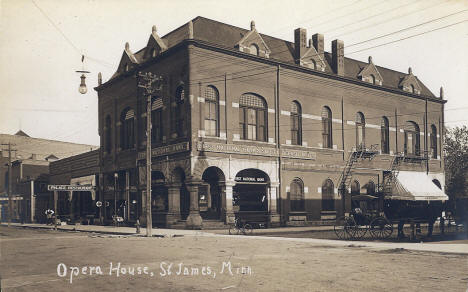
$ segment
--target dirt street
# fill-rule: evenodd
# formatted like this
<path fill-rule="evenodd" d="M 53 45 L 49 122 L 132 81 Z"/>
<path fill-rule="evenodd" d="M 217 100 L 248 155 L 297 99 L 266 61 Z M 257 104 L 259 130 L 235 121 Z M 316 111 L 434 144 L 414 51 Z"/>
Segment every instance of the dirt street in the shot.
<path fill-rule="evenodd" d="M 227 237 L 188 236 L 168 238 L 150 238 L 126 236 L 118 236 L 0 227 L 1 261 L 1 291 L 217 291 L 466 291 L 468 287 L 468 255 L 417 252 L 397 249 L 378 250 L 359 247 L 359 242 L 346 247 L 329 246 L 309 243 L 240 237 Z"/>

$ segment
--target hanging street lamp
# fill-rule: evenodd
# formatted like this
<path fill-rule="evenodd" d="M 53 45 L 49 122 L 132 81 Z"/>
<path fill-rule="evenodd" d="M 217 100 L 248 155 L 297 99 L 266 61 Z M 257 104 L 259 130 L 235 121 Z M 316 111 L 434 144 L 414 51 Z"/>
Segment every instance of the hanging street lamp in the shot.
<path fill-rule="evenodd" d="M 74 72 L 81 73 L 83 74 L 80 77 L 81 81 L 80 84 L 79 89 L 78 89 L 81 94 L 85 94 L 87 91 L 87 87 L 85 81 L 86 77 L 85 73 L 86 74 L 91 72 L 89 71 L 84 70 L 84 60 L 85 56 L 83 54 L 81 59 L 82 65 L 82 70 L 78 70 Z"/>

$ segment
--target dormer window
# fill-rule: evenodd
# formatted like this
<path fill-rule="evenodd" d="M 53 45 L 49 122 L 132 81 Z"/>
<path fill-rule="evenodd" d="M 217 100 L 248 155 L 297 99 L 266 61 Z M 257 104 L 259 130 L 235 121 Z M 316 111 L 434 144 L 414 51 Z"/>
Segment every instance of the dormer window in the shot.
<path fill-rule="evenodd" d="M 252 54 L 258 56 L 259 54 L 259 49 L 257 45 L 255 44 L 251 44 L 249 48 L 250 52 L 250 54 Z"/>
<path fill-rule="evenodd" d="M 126 65 L 125 63 L 124 71 L 127 72 L 129 71 L 129 67 L 128 62 Z"/>
<path fill-rule="evenodd" d="M 413 84 L 411 84 L 411 90 L 410 88 L 411 92 L 412 93 L 414 94 L 415 92 L 415 88 Z"/>
<path fill-rule="evenodd" d="M 157 52 L 156 48 L 153 48 L 151 51 L 151 55 L 153 58 L 157 56 Z"/>
<path fill-rule="evenodd" d="M 376 79 L 374 75 L 370 75 L 371 81 L 371 83 L 375 85 L 376 83 Z"/>

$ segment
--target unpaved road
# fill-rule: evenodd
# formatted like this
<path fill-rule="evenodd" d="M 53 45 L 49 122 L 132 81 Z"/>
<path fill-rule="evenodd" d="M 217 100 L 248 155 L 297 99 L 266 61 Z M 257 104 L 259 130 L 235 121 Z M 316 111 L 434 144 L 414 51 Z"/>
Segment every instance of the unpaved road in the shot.
<path fill-rule="evenodd" d="M 468 287 L 468 255 L 416 252 L 397 249 L 378 250 L 359 247 L 359 242 L 346 247 L 329 246 L 313 243 L 238 237 L 223 237 L 191 236 L 164 238 L 125 237 L 79 233 L 24 229 L 0 227 L 2 291 L 237 291 L 466 291 Z M 116 275 L 116 269 L 109 276 L 110 262 L 114 267 L 119 264 L 128 273 Z M 74 267 L 80 268 L 80 272 L 70 280 L 71 271 L 77 271 Z M 61 263 L 59 271 L 63 277 L 57 275 L 57 267 Z M 181 275 L 177 275 L 180 265 L 182 269 Z M 188 275 L 184 275 L 184 268 L 187 268 Z M 134 268 L 135 275 L 128 274 Z M 83 266 L 87 268 L 83 275 Z M 103 274 L 96 274 L 99 269 Z M 198 275 L 191 275 L 198 270 Z"/>

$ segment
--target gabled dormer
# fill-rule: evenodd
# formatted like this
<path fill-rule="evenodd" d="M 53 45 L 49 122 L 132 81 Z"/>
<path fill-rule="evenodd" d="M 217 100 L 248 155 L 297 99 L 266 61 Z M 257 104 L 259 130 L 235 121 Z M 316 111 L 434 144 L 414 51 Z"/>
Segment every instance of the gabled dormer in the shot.
<path fill-rule="evenodd" d="M 122 55 L 121 60 L 119 64 L 117 72 L 122 73 L 127 72 L 133 69 L 138 63 L 138 61 L 134 55 L 130 50 L 128 41 L 125 45 L 125 49 Z"/>
<path fill-rule="evenodd" d="M 359 72 L 358 77 L 360 79 L 365 82 L 367 82 L 376 85 L 382 85 L 383 83 L 383 78 L 374 64 L 370 55 L 368 59 L 368 64 Z"/>
<path fill-rule="evenodd" d="M 152 32 L 148 41 L 145 51 L 144 55 L 144 59 L 153 58 L 157 56 L 162 52 L 163 52 L 167 49 L 167 45 L 165 41 L 166 40 L 161 39 L 157 33 L 157 29 L 155 25 L 152 28 Z"/>
<path fill-rule="evenodd" d="M 271 52 L 271 51 L 266 44 L 263 39 L 257 31 L 255 27 L 255 22 L 251 20 L 251 30 L 237 43 L 235 47 L 239 49 L 239 51 L 263 57 L 268 58 Z"/>
<path fill-rule="evenodd" d="M 309 42 L 309 46 L 304 54 L 298 61 L 299 65 L 320 71 L 325 71 L 325 63 L 321 55 L 312 44 L 312 39 L 310 39 Z"/>
<path fill-rule="evenodd" d="M 408 72 L 408 74 L 401 80 L 398 87 L 404 91 L 420 95 L 421 91 L 421 87 L 416 77 L 413 75 L 411 67 L 409 67 Z"/>

